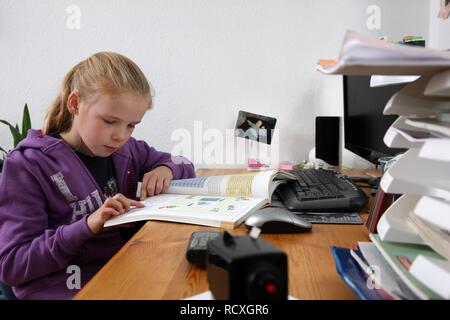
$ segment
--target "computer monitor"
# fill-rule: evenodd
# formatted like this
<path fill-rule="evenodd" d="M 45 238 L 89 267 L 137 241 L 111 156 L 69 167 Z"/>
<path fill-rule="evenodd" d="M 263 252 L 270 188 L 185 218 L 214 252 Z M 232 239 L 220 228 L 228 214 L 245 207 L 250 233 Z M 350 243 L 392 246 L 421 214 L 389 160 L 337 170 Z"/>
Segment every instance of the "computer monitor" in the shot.
<path fill-rule="evenodd" d="M 376 164 L 380 157 L 393 156 L 406 150 L 402 149 L 389 148 L 384 144 L 383 139 L 386 132 L 392 123 L 396 120 L 397 116 L 391 115 L 383 115 L 384 108 L 389 99 L 407 83 L 377 87 L 370 87 L 370 76 L 343 76 L 344 102 L 344 135 L 345 148 L 367 160 Z"/>

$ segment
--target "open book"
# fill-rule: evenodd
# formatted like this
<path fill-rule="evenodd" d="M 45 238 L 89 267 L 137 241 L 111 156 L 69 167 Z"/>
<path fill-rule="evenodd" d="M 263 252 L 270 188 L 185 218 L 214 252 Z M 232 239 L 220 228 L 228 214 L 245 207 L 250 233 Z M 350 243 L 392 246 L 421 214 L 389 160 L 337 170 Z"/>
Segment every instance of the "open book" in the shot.
<path fill-rule="evenodd" d="M 108 227 L 141 220 L 157 220 L 231 228 L 238 226 L 250 215 L 258 209 L 270 203 L 274 192 L 277 187 L 288 180 L 299 179 L 293 174 L 274 170 L 221 176 L 198 177 L 190 179 L 172 180 L 171 185 L 165 193 L 150 197 L 143 201 L 145 208 L 134 208 L 127 212 L 111 219 L 106 222 L 104 227 Z"/>

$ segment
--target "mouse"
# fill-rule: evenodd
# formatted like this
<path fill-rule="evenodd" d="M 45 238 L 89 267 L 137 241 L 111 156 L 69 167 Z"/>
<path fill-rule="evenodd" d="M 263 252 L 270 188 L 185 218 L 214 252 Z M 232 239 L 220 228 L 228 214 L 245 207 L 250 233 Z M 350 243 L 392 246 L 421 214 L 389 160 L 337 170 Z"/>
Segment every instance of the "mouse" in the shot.
<path fill-rule="evenodd" d="M 310 231 L 312 228 L 312 224 L 294 214 L 289 212 L 287 209 L 275 207 L 267 207 L 256 212 L 246 219 L 245 224 L 247 228 L 257 227 L 261 229 L 261 233 L 297 233 Z"/>

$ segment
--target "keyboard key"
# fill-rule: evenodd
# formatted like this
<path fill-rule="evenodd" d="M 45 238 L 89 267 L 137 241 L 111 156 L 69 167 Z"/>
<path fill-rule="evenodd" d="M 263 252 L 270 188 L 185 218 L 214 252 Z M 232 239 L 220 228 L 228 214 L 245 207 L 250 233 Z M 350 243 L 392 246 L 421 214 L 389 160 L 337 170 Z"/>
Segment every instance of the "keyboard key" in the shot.
<path fill-rule="evenodd" d="M 307 221 L 313 224 L 363 224 L 362 220 L 357 212 L 353 212 L 351 213 L 332 213 L 334 214 L 329 213 L 325 214 L 315 213 L 297 213 L 298 216 Z"/>

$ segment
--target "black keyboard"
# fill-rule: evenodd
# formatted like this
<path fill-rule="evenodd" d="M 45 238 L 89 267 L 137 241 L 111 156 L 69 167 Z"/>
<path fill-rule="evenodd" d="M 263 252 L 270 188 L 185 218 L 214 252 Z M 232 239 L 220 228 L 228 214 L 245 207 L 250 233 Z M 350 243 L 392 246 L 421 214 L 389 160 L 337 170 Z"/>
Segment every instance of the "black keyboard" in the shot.
<path fill-rule="evenodd" d="M 275 191 L 284 204 L 286 208 L 292 211 L 311 212 L 343 212 L 358 211 L 367 204 L 368 199 L 365 193 L 356 185 L 341 174 L 331 170 L 317 169 L 305 169 L 303 170 L 291 171 L 299 177 L 299 181 L 289 181 L 285 184 L 280 185 Z"/>

